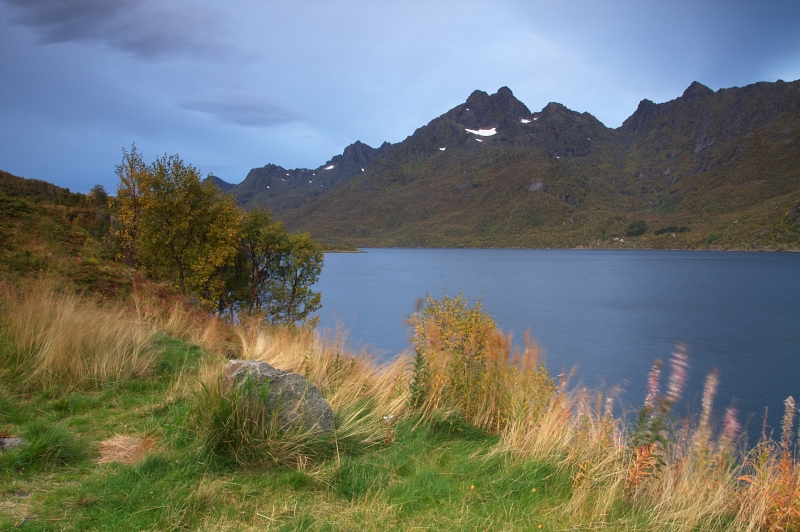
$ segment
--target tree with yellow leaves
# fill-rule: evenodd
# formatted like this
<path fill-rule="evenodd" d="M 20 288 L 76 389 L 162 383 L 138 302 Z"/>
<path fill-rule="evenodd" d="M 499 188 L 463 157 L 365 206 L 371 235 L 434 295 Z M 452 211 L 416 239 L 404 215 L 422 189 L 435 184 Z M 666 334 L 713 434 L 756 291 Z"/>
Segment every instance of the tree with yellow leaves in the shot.
<path fill-rule="evenodd" d="M 242 215 L 231 196 L 223 194 L 211 182 L 201 182 L 199 170 L 190 165 L 186 165 L 178 155 L 164 155 L 151 165 L 143 183 L 141 199 L 141 220 L 136 246 L 140 262 L 153 277 L 172 281 L 180 293 L 197 294 L 205 307 L 212 307 L 218 299 L 223 283 L 220 273 L 235 257 L 240 240 Z"/>
<path fill-rule="evenodd" d="M 117 259 L 123 261 L 130 266 L 138 265 L 137 248 L 137 239 L 141 222 L 142 198 L 144 183 L 149 171 L 134 142 L 129 153 L 124 147 L 122 163 L 116 166 L 116 172 L 120 180 L 117 190 L 117 195 L 113 202 L 113 210 L 114 214 L 111 221 L 110 240 Z"/>

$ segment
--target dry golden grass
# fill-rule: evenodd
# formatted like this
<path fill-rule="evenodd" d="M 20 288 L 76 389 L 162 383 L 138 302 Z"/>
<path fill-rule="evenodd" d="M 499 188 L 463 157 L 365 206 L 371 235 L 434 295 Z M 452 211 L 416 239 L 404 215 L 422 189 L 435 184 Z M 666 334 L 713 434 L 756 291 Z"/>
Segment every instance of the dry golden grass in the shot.
<path fill-rule="evenodd" d="M 57 291 L 50 282 L 42 282 L 24 295 L 14 298 L 9 293 L 2 303 L 3 311 L 1 320 L 2 334 L 12 347 L 11 362 L 33 383 L 42 386 L 61 385 L 72 388 L 99 386 L 107 383 L 145 376 L 150 372 L 155 359 L 153 337 L 157 330 L 153 325 L 142 322 L 123 308 L 98 303 L 69 293 Z"/>
<path fill-rule="evenodd" d="M 101 464 L 118 462 L 128 464 L 133 464 L 143 459 L 148 452 L 154 448 L 155 440 L 151 437 L 143 438 L 127 435 L 116 434 L 110 438 L 100 442 L 100 446 L 99 457 L 97 462 Z"/>
<path fill-rule="evenodd" d="M 277 368 L 300 373 L 317 386 L 332 408 L 336 419 L 336 429 L 330 437 L 302 431 L 282 431 L 269 422 L 264 425 L 251 421 L 247 406 L 236 393 L 221 393 L 220 380 L 227 359 L 220 357 L 209 357 L 201 365 L 194 394 L 199 404 L 197 423 L 207 435 L 209 449 L 224 452 L 243 464 L 264 460 L 305 470 L 318 463 L 318 456 L 338 456 L 340 445 L 370 447 L 385 442 L 392 418 L 403 415 L 406 405 L 407 378 L 406 361 L 400 357 L 388 366 L 378 367 L 365 352 L 353 353 L 345 347 L 345 338 L 340 335 L 319 334 L 315 331 L 268 328 L 261 324 L 249 323 L 236 329 L 240 343 L 239 356 L 244 359 L 263 361 Z M 191 389 L 190 383 L 180 377 L 173 394 L 185 396 Z"/>
<path fill-rule="evenodd" d="M 223 399 L 218 387 L 227 356 L 264 361 L 275 367 L 304 375 L 320 389 L 335 411 L 337 426 L 331 446 L 336 450 L 317 463 L 308 434 L 279 434 L 267 431 L 246 434 L 247 444 L 267 439 L 264 449 L 274 462 L 304 470 L 321 479 L 339 464 L 339 446 L 348 440 L 364 447 L 392 444 L 392 421 L 415 414 L 422 420 L 457 414 L 470 424 L 499 435 L 490 455 L 553 464 L 573 480 L 566 502 L 551 511 L 566 516 L 564 523 L 575 529 L 601 529 L 615 523 L 644 523 L 649 530 L 800 530 L 800 463 L 795 452 L 795 403 L 788 399 L 779 443 L 764 434 L 757 446 L 746 455 L 737 450 L 737 424 L 730 408 L 719 432 L 714 430 L 711 413 L 718 375 L 710 374 L 703 396 L 703 410 L 698 419 L 673 423 L 666 414 L 683 389 L 687 361 L 680 348 L 673 358 L 671 378 L 665 394 L 658 393 L 659 363 L 654 366 L 643 411 L 648 425 L 630 426 L 612 415 L 612 399 L 581 387 L 569 390 L 565 378 L 556 384 L 539 363 L 539 348 L 527 339 L 525 348 L 518 351 L 479 308 L 440 305 L 438 315 L 421 313 L 412 318 L 416 363 L 406 354 L 381 367 L 366 353 L 350 351 L 342 334 L 274 328 L 250 322 L 228 329 L 219 321 L 194 314 L 183 302 L 165 305 L 145 296 L 134 296 L 126 308 L 60 293 L 45 283 L 21 297 L 7 291 L 3 301 L 2 338 L 12 347 L 5 371 L 29 368 L 26 378 L 39 385 L 89 386 L 146 376 L 154 364 L 156 348 L 152 340 L 158 334 L 176 336 L 200 345 L 209 353 L 195 366 L 181 368 L 164 397 L 168 401 L 197 401 L 198 418 L 206 417 Z M 332 496 L 322 497 L 314 513 L 336 512 L 340 523 L 354 523 L 368 514 L 404 526 L 394 509 L 376 500 L 348 506 Z M 153 448 L 153 440 L 117 435 L 101 444 L 100 462 L 135 462 Z M 204 528 L 277 527 L 279 518 L 291 509 L 251 507 L 253 522 L 228 521 L 226 516 L 210 517 Z M 190 504 L 206 506 L 233 496 L 227 487 L 217 482 L 199 487 Z M 236 415 L 235 404 L 227 413 Z"/>
<path fill-rule="evenodd" d="M 346 345 L 346 337 L 340 333 L 320 333 L 306 330 L 292 331 L 254 327 L 243 327 L 236 330 L 241 343 L 241 359 L 259 360 L 281 369 L 300 373 L 316 385 L 335 410 L 367 400 L 384 415 L 401 416 L 404 412 L 407 400 L 408 376 L 407 368 L 410 361 L 405 357 L 398 357 L 386 366 L 379 367 L 365 351 L 353 353 Z"/>
<path fill-rule="evenodd" d="M 130 313 L 143 323 L 149 324 L 163 335 L 181 339 L 196 345 L 213 354 L 232 354 L 236 349 L 236 339 L 229 327 L 219 319 L 205 314 L 192 307 L 180 296 L 153 293 L 154 288 L 143 285 L 135 288 L 126 304 Z"/>

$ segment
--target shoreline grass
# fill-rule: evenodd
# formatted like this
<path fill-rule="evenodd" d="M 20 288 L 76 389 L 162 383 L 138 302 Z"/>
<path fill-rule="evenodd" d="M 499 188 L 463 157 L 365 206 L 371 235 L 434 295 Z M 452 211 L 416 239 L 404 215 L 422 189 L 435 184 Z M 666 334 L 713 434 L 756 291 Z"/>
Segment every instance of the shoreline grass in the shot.
<path fill-rule="evenodd" d="M 734 411 L 727 411 L 719 428 L 714 424 L 713 401 L 718 375 L 707 377 L 702 410 L 698 419 L 674 420 L 670 409 L 685 387 L 685 356 L 679 346 L 666 370 L 656 362 L 637 421 L 627 424 L 614 416 L 608 396 L 550 377 L 539 363 L 535 343 L 517 352 L 482 309 L 458 298 L 434 300 L 409 320 L 414 332 L 413 352 L 379 367 L 367 352 L 350 352 L 343 335 L 269 328 L 247 321 L 233 329 L 173 302 L 165 303 L 140 292 L 123 304 L 70 296 L 45 285 L 21 297 L 8 292 L 0 305 L 0 435 L 26 437 L 30 446 L 0 452 L 0 529 L 61 530 L 384 530 L 388 529 L 517 530 L 800 530 L 800 465 L 796 456 L 795 401 L 788 398 L 779 441 L 765 433 L 750 451 L 743 450 Z M 316 385 L 334 408 L 337 430 L 325 440 L 273 430 L 248 431 L 245 424 L 228 423 L 237 410 L 236 398 L 219 393 L 221 369 L 230 357 L 254 359 L 304 375 Z M 231 433 L 243 439 L 232 445 Z"/>

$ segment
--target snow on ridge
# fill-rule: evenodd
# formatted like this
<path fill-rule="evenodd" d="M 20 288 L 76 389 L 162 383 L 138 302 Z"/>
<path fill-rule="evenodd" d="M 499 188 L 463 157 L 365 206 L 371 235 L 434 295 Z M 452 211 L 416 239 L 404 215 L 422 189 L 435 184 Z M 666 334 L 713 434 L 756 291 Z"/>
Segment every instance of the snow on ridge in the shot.
<path fill-rule="evenodd" d="M 491 136 L 496 134 L 496 128 L 486 129 L 473 130 L 464 128 L 466 129 L 464 130 L 470 133 L 482 136 Z"/>
<path fill-rule="evenodd" d="M 523 119 L 525 118 L 521 119 L 520 118 L 520 122 L 524 124 L 530 123 L 532 121 L 528 119 Z"/>
<path fill-rule="evenodd" d="M 331 170 L 335 168 L 335 166 L 334 165 L 330 165 L 326 167 L 325 166 L 324 170 Z"/>

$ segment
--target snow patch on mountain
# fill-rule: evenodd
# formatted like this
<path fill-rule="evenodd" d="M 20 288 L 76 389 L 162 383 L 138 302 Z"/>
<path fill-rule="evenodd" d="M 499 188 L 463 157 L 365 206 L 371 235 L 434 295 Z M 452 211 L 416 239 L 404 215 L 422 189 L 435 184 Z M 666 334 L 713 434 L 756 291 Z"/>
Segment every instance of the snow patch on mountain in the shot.
<path fill-rule="evenodd" d="M 464 128 L 466 129 L 464 130 L 470 133 L 482 136 L 491 136 L 496 134 L 496 128 L 486 129 L 473 130 Z"/>

